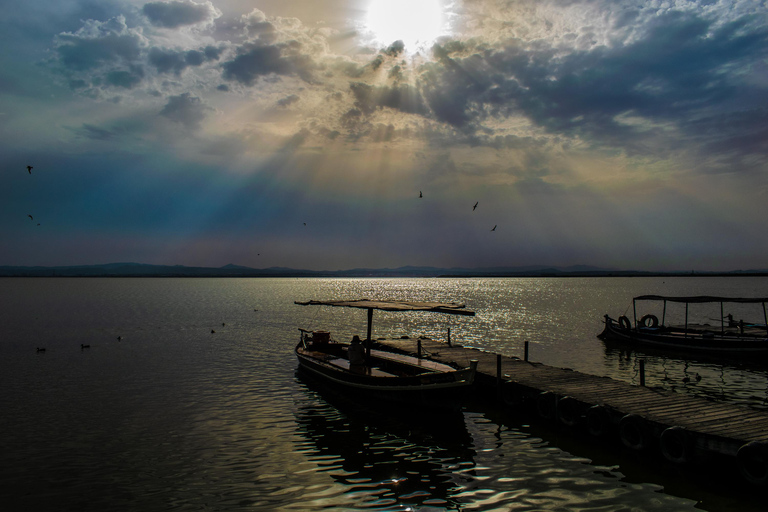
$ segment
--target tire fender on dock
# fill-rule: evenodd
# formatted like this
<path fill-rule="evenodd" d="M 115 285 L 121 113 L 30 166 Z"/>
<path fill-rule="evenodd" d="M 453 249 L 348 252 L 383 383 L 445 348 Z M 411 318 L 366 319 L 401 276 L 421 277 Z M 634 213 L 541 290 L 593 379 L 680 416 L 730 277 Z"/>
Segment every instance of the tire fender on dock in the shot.
<path fill-rule="evenodd" d="M 563 424 L 570 427 L 574 426 L 578 423 L 580 416 L 580 408 L 577 400 L 569 396 L 563 396 L 558 399 L 556 411 L 557 413 L 557 419 Z"/>
<path fill-rule="evenodd" d="M 661 452 L 665 459 L 676 464 L 682 464 L 687 463 L 690 459 L 692 447 L 691 439 L 688 433 L 683 427 L 677 426 L 673 426 L 665 429 L 661 434 L 660 441 Z"/>
<path fill-rule="evenodd" d="M 640 451 L 646 448 L 648 441 L 644 421 L 640 416 L 633 414 L 628 414 L 621 419 L 619 423 L 619 433 L 621 441 L 626 447 L 635 451 Z"/>
<path fill-rule="evenodd" d="M 760 486 L 765 486 L 768 482 L 768 442 L 760 441 L 754 441 L 744 445 L 737 451 L 737 460 L 740 471 L 742 475 L 749 483 Z"/>
<path fill-rule="evenodd" d="M 539 394 L 536 400 L 536 409 L 540 417 L 547 419 L 555 419 L 557 404 L 557 396 L 551 392 L 547 391 Z"/>
<path fill-rule="evenodd" d="M 611 428 L 611 420 L 609 412 L 605 406 L 599 405 L 594 405 L 586 411 L 587 428 L 590 434 L 596 437 L 602 437 L 607 435 Z"/>

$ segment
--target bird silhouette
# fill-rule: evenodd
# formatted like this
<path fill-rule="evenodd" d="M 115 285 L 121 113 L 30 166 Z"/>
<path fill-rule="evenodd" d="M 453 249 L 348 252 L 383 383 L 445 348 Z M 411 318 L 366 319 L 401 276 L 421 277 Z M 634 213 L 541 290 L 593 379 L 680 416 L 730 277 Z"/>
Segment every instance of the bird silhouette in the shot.
<path fill-rule="evenodd" d="M 497 225 L 495 225 L 491 230 L 491 231 L 495 231 L 497 227 Z"/>
<path fill-rule="evenodd" d="M 33 216 L 30 214 L 28 214 L 28 217 L 32 220 L 34 220 Z"/>
<path fill-rule="evenodd" d="M 473 207 L 473 212 L 476 209 L 479 203 L 479 200 L 478 203 L 477 201 Z"/>
<path fill-rule="evenodd" d="M 27 165 L 27 169 L 29 174 L 31 174 L 31 170 L 33 169 L 33 166 Z"/>
<path fill-rule="evenodd" d="M 41 352 L 45 352 L 46 350 L 46 348 L 43 348 L 37 347 L 37 351 L 38 353 Z"/>

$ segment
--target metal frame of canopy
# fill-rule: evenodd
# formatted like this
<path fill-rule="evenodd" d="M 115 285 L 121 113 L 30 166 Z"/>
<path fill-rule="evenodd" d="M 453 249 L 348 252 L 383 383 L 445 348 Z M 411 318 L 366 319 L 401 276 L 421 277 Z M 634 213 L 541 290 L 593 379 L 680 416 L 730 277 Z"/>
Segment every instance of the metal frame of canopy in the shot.
<path fill-rule="evenodd" d="M 685 334 L 687 337 L 688 325 L 688 318 L 689 304 L 706 303 L 720 303 L 721 333 L 723 336 L 725 332 L 723 303 L 735 303 L 762 304 L 766 329 L 768 333 L 768 314 L 766 311 L 766 302 L 768 302 L 768 298 L 749 298 L 731 297 L 709 296 L 685 296 L 675 297 L 655 295 L 644 295 L 633 298 L 633 313 L 635 325 L 637 328 L 637 322 L 636 301 L 649 301 L 658 300 L 663 301 L 663 308 L 661 325 L 664 325 L 666 313 L 666 308 L 667 302 L 685 303 Z"/>
<path fill-rule="evenodd" d="M 349 307 L 367 310 L 367 324 L 366 353 L 370 357 L 371 344 L 373 309 L 385 311 L 398 312 L 414 311 L 433 312 L 469 316 L 475 316 L 475 311 L 466 310 L 464 304 L 455 303 L 420 301 L 380 300 L 356 299 L 354 300 L 330 300 L 326 301 L 310 300 L 305 302 L 295 301 L 295 304 L 304 306 L 311 305 L 324 305 L 336 307 Z"/>

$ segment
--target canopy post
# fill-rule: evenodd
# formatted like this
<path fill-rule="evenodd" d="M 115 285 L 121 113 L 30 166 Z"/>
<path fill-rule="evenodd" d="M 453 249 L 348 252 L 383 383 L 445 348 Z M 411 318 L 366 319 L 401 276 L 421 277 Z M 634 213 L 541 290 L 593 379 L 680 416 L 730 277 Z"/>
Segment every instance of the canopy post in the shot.
<path fill-rule="evenodd" d="M 637 321 L 636 304 L 636 301 L 633 297 L 633 313 L 635 329 L 637 329 L 638 326 Z"/>
<path fill-rule="evenodd" d="M 766 326 L 766 330 L 768 333 L 768 315 L 766 312 L 766 306 L 764 301 L 762 304 L 764 312 L 764 319 Z"/>
<path fill-rule="evenodd" d="M 367 308 L 367 326 L 366 349 L 366 357 L 370 357 L 371 348 L 372 340 L 371 338 L 372 334 L 372 328 L 373 308 Z"/>
<path fill-rule="evenodd" d="M 721 323 L 721 336 L 724 336 L 725 332 L 724 323 L 724 308 L 722 300 L 720 303 L 721 315 L 720 313 Z"/>

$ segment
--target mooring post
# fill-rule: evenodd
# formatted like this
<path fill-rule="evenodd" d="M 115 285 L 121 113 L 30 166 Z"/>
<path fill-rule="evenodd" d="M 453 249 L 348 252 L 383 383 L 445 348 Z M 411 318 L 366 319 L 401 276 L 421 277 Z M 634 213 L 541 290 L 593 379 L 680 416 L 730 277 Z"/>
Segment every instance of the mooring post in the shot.
<path fill-rule="evenodd" d="M 640 358 L 639 363 L 640 387 L 641 386 L 645 387 L 645 362 L 642 358 L 641 360 Z"/>
<path fill-rule="evenodd" d="M 529 358 L 529 341 L 526 340 L 524 343 L 524 361 L 528 362 Z"/>
<path fill-rule="evenodd" d="M 451 345 L 450 328 L 450 326 L 447 330 L 447 343 L 450 348 Z"/>
<path fill-rule="evenodd" d="M 422 343 L 420 339 L 417 342 L 417 355 L 418 359 L 421 359 L 422 357 Z"/>

